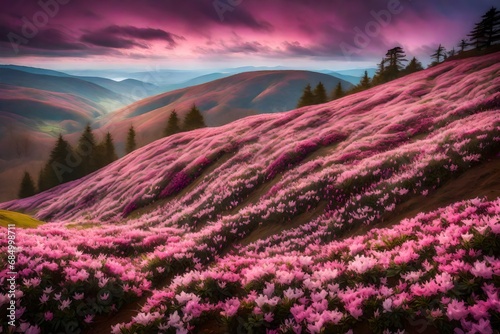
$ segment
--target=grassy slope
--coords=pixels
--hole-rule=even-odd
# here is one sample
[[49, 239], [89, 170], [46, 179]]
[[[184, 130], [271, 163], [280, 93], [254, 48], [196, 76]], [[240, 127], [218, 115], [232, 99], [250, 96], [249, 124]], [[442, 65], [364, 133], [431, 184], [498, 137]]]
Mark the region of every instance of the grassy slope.
[[0, 226], [6, 227], [10, 224], [14, 224], [18, 228], [35, 228], [44, 223], [27, 215], [12, 211], [0, 210]]

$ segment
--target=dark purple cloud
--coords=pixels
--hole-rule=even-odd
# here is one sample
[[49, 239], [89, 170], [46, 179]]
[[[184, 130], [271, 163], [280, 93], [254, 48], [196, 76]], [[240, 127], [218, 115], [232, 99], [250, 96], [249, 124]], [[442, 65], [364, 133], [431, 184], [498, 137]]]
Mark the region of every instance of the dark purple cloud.
[[[13, 59], [36, 56], [45, 57], [92, 57], [96, 55], [105, 55], [123, 60], [130, 57], [146, 59], [171, 58], [180, 59], [216, 56], [220, 59], [242, 56], [278, 59], [330, 59], [345, 60], [347, 48], [350, 60], [377, 59], [389, 48], [400, 45], [411, 55], [426, 57], [426, 52], [441, 43], [450, 48], [467, 34], [485, 11], [494, 4], [492, 0], [369, 0], [361, 0], [349, 3], [342, 0], [276, 0], [270, 1], [238, 0], [192, 0], [188, 1], [160, 0], [71, 0], [65, 5], [56, 2], [61, 0], [40, 0], [45, 4], [56, 4], [51, 7], [41, 6], [39, 1], [17, 0], [2, 0], [2, 11], [0, 15], [0, 57]], [[26, 21], [32, 23], [43, 18], [45, 12], [48, 18], [47, 22], [37, 28], [37, 34], [28, 38], [24, 36]], [[385, 22], [384, 13], [390, 12], [392, 8], [399, 8]], [[21, 43], [12, 40], [14, 34], [24, 39]], [[47, 14], [47, 7], [54, 12]]]
[[167, 42], [168, 48], [174, 48], [177, 44], [176, 40], [185, 38], [170, 33], [160, 29], [146, 28], [141, 28], [130, 26], [121, 26], [114, 25], [88, 33], [81, 36], [81, 40], [84, 42], [99, 46], [114, 48], [131, 48], [135, 47], [146, 48], [148, 46], [140, 41], [144, 41], [161, 40]]

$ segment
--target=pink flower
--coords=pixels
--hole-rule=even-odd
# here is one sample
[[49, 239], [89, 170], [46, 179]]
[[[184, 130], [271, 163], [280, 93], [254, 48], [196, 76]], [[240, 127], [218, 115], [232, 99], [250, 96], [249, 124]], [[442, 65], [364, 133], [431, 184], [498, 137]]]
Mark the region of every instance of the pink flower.
[[385, 300], [382, 305], [384, 309], [384, 312], [390, 312], [392, 310], [392, 306], [393, 302], [392, 299], [389, 298]]
[[488, 267], [485, 261], [477, 261], [474, 263], [474, 267], [470, 269], [470, 271], [473, 275], [477, 277], [481, 277], [487, 279], [491, 279], [493, 274], [493, 271], [491, 267]]
[[240, 302], [238, 298], [227, 299], [223, 306], [222, 305], [223, 310], [221, 314], [226, 317], [230, 317], [234, 316], [237, 312], [240, 306]]
[[53, 318], [53, 313], [49, 311], [48, 311], [44, 313], [44, 317], [45, 321], [51, 321]]
[[87, 314], [84, 319], [84, 322], [88, 324], [92, 323], [93, 321], [94, 315], [92, 314]]
[[78, 300], [82, 300], [84, 297], [84, 293], [76, 293], [76, 291], [73, 297], [73, 299]]
[[50, 297], [46, 294], [43, 294], [39, 299], [42, 304], [44, 304], [48, 301]]
[[144, 326], [148, 325], [150, 323], [160, 316], [158, 312], [150, 313], [141, 313], [143, 312], [139, 313], [134, 317], [131, 319], [135, 322]]
[[488, 306], [488, 302], [483, 301], [479, 301], [474, 305], [469, 307], [468, 309], [470, 314], [477, 320], [482, 319], [480, 318], [485, 318], [489, 317], [489, 313], [488, 312], [489, 308]]
[[104, 301], [105, 301], [109, 298], [110, 294], [111, 293], [104, 293], [100, 295], [99, 298]]
[[466, 317], [468, 313], [467, 309], [464, 302], [453, 299], [448, 305], [447, 308], [447, 315], [450, 320], [460, 320]]
[[350, 270], [354, 271], [359, 274], [361, 274], [371, 269], [377, 264], [377, 260], [375, 258], [362, 255], [356, 255], [353, 261], [348, 265], [347, 269]]
[[483, 334], [491, 334], [493, 333], [493, 329], [491, 327], [490, 321], [486, 319], [480, 319], [478, 323], [476, 324], [472, 324], [472, 332], [475, 332]]
[[66, 299], [66, 300], [61, 301], [61, 303], [59, 307], [58, 307], [61, 311], [69, 307], [71, 303], [71, 300], [70, 299]]

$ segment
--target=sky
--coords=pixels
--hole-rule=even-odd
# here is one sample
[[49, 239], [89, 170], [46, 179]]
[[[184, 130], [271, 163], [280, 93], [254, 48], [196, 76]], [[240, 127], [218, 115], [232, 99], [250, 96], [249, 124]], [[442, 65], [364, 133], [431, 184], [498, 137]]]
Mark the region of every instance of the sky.
[[164, 69], [209, 69], [245, 66], [282, 66], [313, 69], [342, 69], [374, 67], [391, 47], [402, 46], [409, 57], [416, 56], [425, 64], [429, 62], [429, 56], [440, 43], [450, 49], [466, 36], [480, 18], [497, 0], [258, 0], [0, 0], [0, 63], [40, 67], [62, 70], [79, 69], [116, 69], [142, 71], [152, 67]]

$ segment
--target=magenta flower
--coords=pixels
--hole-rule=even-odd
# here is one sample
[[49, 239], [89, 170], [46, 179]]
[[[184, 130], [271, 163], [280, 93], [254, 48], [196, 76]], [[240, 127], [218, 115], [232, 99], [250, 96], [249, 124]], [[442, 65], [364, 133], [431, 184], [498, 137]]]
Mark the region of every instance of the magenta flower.
[[465, 318], [468, 314], [468, 310], [463, 301], [458, 301], [454, 298], [448, 305], [446, 314], [450, 320], [460, 320]]
[[47, 311], [44, 313], [44, 317], [45, 321], [51, 321], [53, 318], [53, 313], [49, 311]]
[[470, 269], [470, 271], [473, 275], [477, 277], [481, 277], [487, 279], [491, 279], [493, 274], [493, 271], [491, 267], [487, 266], [486, 262], [484, 261], [476, 261], [474, 264], [473, 268]]

